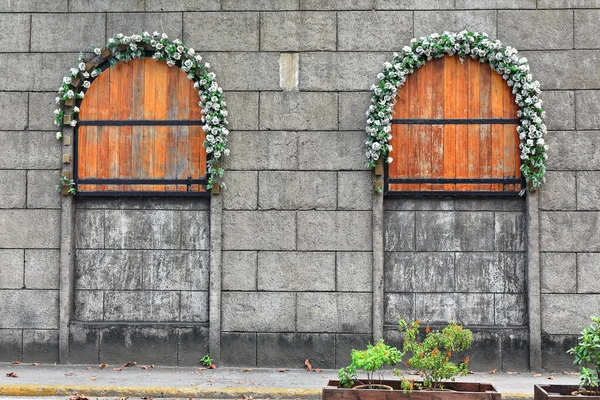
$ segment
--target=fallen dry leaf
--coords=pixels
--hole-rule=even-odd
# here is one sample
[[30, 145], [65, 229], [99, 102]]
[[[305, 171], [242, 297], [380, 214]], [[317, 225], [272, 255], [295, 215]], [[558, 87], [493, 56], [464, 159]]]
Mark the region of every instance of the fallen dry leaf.
[[37, 363], [32, 363], [31, 366], [36, 366], [36, 367], [40, 365], [40, 363], [39, 363], [35, 362]]
[[497, 369], [494, 369], [488, 372], [490, 374], [495, 374], [497, 371]]
[[155, 365], [153, 364], [152, 363], [150, 367], [152, 368], [155, 368]]
[[86, 370], [91, 370], [92, 368], [93, 367], [88, 367], [90, 366], [86, 367]]
[[138, 363], [134, 361], [132, 362], [128, 362], [124, 364], [120, 365], [123, 367], [130, 367], [138, 365], [136, 364]]
[[207, 365], [207, 369], [216, 369], [216, 365], [214, 363], [212, 365], [211, 363], [208, 367]]
[[103, 369], [108, 367], [110, 365], [106, 364], [102, 363], [104, 364], [100, 364], [98, 367], [98, 369]]
[[10, 372], [5, 375], [8, 377], [17, 378], [18, 376], [18, 374], [14, 372]]
[[97, 379], [97, 377], [90, 377], [89, 379], [93, 381], [96, 381]]
[[323, 369], [318, 368], [314, 368], [314, 370], [313, 371], [318, 373], [323, 371], [321, 370]]
[[73, 372], [69, 372], [69, 373], [64, 374], [64, 376], [73, 376]]
[[536, 374], [534, 374], [533, 377], [540, 377], [543, 375], [539, 373]]
[[283, 373], [284, 373], [290, 370], [288, 369], [279, 369], [278, 372]]
[[555, 378], [555, 376], [548, 376], [547, 379], [552, 380], [556, 379]]
[[306, 368], [308, 371], [312, 371], [312, 369], [313, 369], [311, 364], [309, 360], [310, 359], [306, 359], [304, 363], [306, 367]]
[[241, 372], [252, 372], [252, 369], [248, 368], [244, 368], [246, 369], [242, 369]]
[[139, 367], [141, 368], [139, 369], [147, 370], [148, 369], [145, 365], [143, 365]]
[[69, 396], [69, 399], [72, 400], [90, 400], [86, 397], [80, 396], [76, 394], [77, 395], [73, 395]]
[[20, 361], [15, 361], [17, 360], [13, 361], [12, 360], [11, 364], [16, 364], [14, 365], [19, 364], [20, 364]]
[[508, 375], [518, 375], [521, 373], [519, 372], [510, 371], [506, 372]]
[[117, 367], [113, 368], [113, 371], [120, 371], [123, 369], [120, 367]]

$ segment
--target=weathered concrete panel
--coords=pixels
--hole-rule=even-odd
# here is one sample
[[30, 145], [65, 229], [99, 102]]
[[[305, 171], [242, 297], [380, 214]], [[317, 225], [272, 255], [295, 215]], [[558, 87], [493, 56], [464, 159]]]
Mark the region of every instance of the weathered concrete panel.
[[537, 3], [538, 8], [595, 8], [600, 7], [600, 2], [597, 0], [538, 0]]
[[368, 293], [298, 293], [298, 305], [297, 326], [298, 332], [335, 332], [358, 333], [370, 333], [372, 329], [372, 294]]
[[248, 292], [226, 292], [222, 294], [222, 331], [261, 332], [294, 331], [296, 328], [296, 294], [290, 293]]
[[600, 48], [600, 41], [595, 33], [597, 28], [597, 22], [600, 18], [600, 10], [586, 9], [588, 10], [578, 10], [574, 11], [574, 20], [575, 28], [574, 41], [575, 48]]
[[52, 363], [58, 362], [58, 348], [59, 334], [58, 330], [23, 330], [23, 355], [22, 360], [25, 362]]
[[338, 172], [337, 176], [338, 178], [338, 190], [337, 197], [338, 209], [343, 210], [368, 210], [372, 209], [373, 190], [373, 175], [371, 171], [359, 171], [357, 172]]
[[472, 31], [484, 32], [490, 35], [490, 37], [497, 37], [496, 26], [496, 11], [492, 10], [480, 11], [414, 11], [414, 37], [426, 36], [436, 32], [440, 33], [444, 31], [457, 32], [465, 29]]
[[585, 130], [594, 129], [600, 129], [600, 107], [598, 103], [600, 100], [600, 90], [582, 90], [576, 92], [575, 98], [576, 100], [576, 125], [577, 129]]
[[210, 251], [165, 251], [156, 250], [144, 252], [143, 260], [142, 264], [133, 264], [132, 268], [138, 268], [143, 271], [143, 288], [147, 290], [208, 290], [208, 286], [210, 265]]
[[335, 291], [335, 254], [331, 252], [258, 252], [258, 291]]
[[412, 293], [385, 293], [384, 312], [384, 323], [389, 324], [397, 324], [400, 319], [411, 320], [415, 320], [415, 295]]
[[296, 250], [296, 217], [295, 212], [285, 211], [223, 211], [223, 250]]
[[371, 212], [363, 211], [299, 211], [297, 214], [298, 228], [298, 249], [303, 250], [315, 250], [368, 251], [372, 249], [372, 217]]
[[336, 208], [337, 202], [337, 177], [335, 172], [278, 172], [274, 171], [270, 172], [264, 171], [259, 173], [259, 183], [258, 204], [260, 209], [295, 210], [331, 210]]
[[494, 325], [494, 295], [487, 293], [474, 294], [456, 293], [431, 293], [423, 294], [417, 293], [415, 296], [415, 317], [425, 322], [436, 323], [445, 323], [453, 319], [460, 323], [468, 325]]
[[68, 359], [70, 363], [79, 364], [90, 363], [99, 364], [98, 354], [99, 352], [98, 348], [99, 334], [97, 329], [93, 328], [88, 328], [79, 324], [72, 324], [69, 328], [69, 350]]
[[[182, 38], [182, 15], [179, 13], [107, 13], [107, 39], [118, 33], [122, 33], [126, 35], [130, 35], [146, 31], [151, 33], [155, 31], [167, 33], [170, 39]], [[187, 43], [188, 46], [197, 47], [193, 44]], [[93, 43], [102, 44], [96, 39]]]
[[[577, 293], [600, 293], [600, 285], [598, 284], [600, 281], [600, 253], [581, 253], [577, 255]], [[572, 280], [573, 276], [569, 278]]]
[[237, 170], [295, 170], [298, 166], [298, 146], [297, 133], [293, 132], [233, 132], [229, 135], [228, 146], [232, 151], [227, 161], [229, 168]]
[[75, 291], [74, 304], [74, 319], [78, 321], [104, 321], [104, 292], [102, 291], [82, 290], [80, 289]]
[[523, 293], [525, 290], [525, 266], [526, 262], [524, 253], [495, 253], [474, 252], [470, 253], [456, 253], [456, 289], [460, 292], [484, 292], [507, 293]]
[[[600, 172], [596, 171], [581, 171], [577, 173], [577, 191], [576, 195], [577, 207], [578, 210], [600, 210], [600, 184], [599, 180], [600, 176]], [[569, 193], [573, 198], [573, 192]]]
[[545, 50], [556, 49], [569, 49], [573, 48], [573, 10], [533, 10], [529, 11], [525, 10], [500, 10], [498, 13], [498, 39], [507, 44], [520, 50], [541, 49]]
[[223, 251], [222, 274], [222, 290], [257, 290], [257, 252], [253, 251]]
[[[0, 169], [58, 169], [60, 166], [60, 145], [55, 138], [55, 133], [51, 132], [40, 132], [32, 131], [14, 132], [0, 132], [0, 142], [4, 144], [0, 149]], [[3, 86], [0, 77], [0, 87]], [[0, 53], [0, 64], [2, 58]]]
[[177, 359], [178, 365], [189, 366], [197, 366], [200, 359], [209, 352], [209, 329], [206, 327], [197, 326], [192, 328], [181, 328], [177, 329], [178, 335], [178, 345], [177, 349], [178, 353]]
[[600, 170], [600, 131], [588, 131], [584, 132], [551, 132], [548, 136], [549, 149], [547, 153], [548, 155], [548, 169], [553, 170]]
[[386, 252], [384, 260], [384, 279], [386, 292], [452, 292], [455, 288], [455, 265], [454, 261], [455, 255], [449, 252], [438, 253], [432, 252]]
[[21, 329], [0, 329], [0, 362], [11, 362], [16, 360], [20, 360], [22, 355], [22, 338], [23, 334]]
[[76, 250], [75, 288], [80, 289], [128, 290], [142, 289], [142, 282], [143, 270], [153, 268], [147, 264], [150, 261], [147, 253], [145, 257], [144, 251], [134, 250]]
[[24, 285], [24, 251], [20, 249], [2, 249], [0, 252], [0, 289], [21, 289]]
[[115, 325], [100, 330], [100, 339], [99, 362], [111, 364], [121, 364], [125, 360], [136, 361], [141, 364], [176, 365], [177, 361], [177, 349], [179, 336], [177, 330], [171, 327], [136, 327]]
[[497, 8], [504, 9], [536, 9], [536, 0], [456, 0], [455, 9], [493, 9]]
[[298, 10], [298, 0], [249, 0], [241, 2], [238, 0], [221, 0], [223, 10], [259, 10], [263, 11], [286, 10]]
[[336, 368], [341, 368], [350, 365], [351, 361], [351, 351], [354, 349], [365, 349], [369, 343], [373, 343], [373, 339], [372, 335], [366, 334], [336, 334], [335, 353], [335, 364]]
[[0, 170], [0, 208], [25, 208], [26, 204], [26, 172], [21, 170]]
[[304, 365], [304, 360], [309, 359], [313, 365], [325, 368], [334, 368], [335, 356], [335, 335], [331, 334], [305, 333], [259, 333], [257, 336], [257, 367], [280, 367], [281, 365], [298, 366], [300, 367]]
[[146, 11], [151, 11], [217, 11], [221, 9], [220, 0], [169, 0], [167, 3], [163, 0], [146, 0]]
[[158, 321], [162, 322], [179, 320], [180, 301], [180, 292], [142, 291], [111, 291], [104, 294], [104, 320], [109, 321]]
[[575, 129], [575, 91], [559, 90], [561, 91], [544, 91], [543, 100], [544, 110], [546, 111], [547, 115], [545, 122], [549, 130], [571, 130]]
[[[202, 250], [210, 250], [210, 216], [208, 211], [189, 211], [187, 212], [180, 213], [181, 225], [181, 249]], [[173, 225], [174, 229], [173, 234], [177, 234], [176, 230], [177, 230], [176, 224], [173, 220]], [[169, 239], [175, 246], [177, 241]]]
[[[249, 91], [280, 90], [279, 83], [279, 54], [272, 52], [219, 52], [203, 53], [204, 60], [211, 64], [211, 68], [216, 74], [220, 86], [226, 91]], [[266, 114], [261, 111], [261, 121]], [[261, 103], [262, 101], [262, 96], [266, 94], [261, 92]]]
[[521, 212], [495, 212], [495, 230], [494, 247], [496, 251], [525, 251], [526, 234], [525, 215]]
[[77, 210], [76, 215], [76, 234], [75, 241], [77, 249], [99, 249], [104, 248], [105, 240], [104, 234], [105, 228], [105, 214], [104, 210], [87, 210]]
[[581, 294], [577, 295], [569, 294], [546, 294], [541, 297], [541, 325], [543, 334], [571, 334], [576, 335], [580, 333], [582, 328], [590, 324], [590, 315], [595, 315], [600, 307], [600, 294]]
[[201, 198], [169, 197], [159, 196], [157, 197], [82, 197], [77, 199], [77, 209], [116, 210], [168, 210], [205, 211], [210, 210], [210, 198]]
[[103, 45], [105, 34], [106, 14], [101, 13], [93, 14], [72, 14], [33, 14], [31, 24], [31, 51], [38, 52], [77, 52], [86, 50], [91, 45]]
[[384, 247], [385, 251], [410, 251], [415, 249], [415, 213], [410, 211], [388, 211], [384, 213]]
[[337, 37], [336, 28], [336, 13], [332, 12], [313, 12], [298, 11], [294, 12], [261, 13], [260, 45], [262, 51], [312, 51], [335, 50]]
[[527, 325], [527, 303], [525, 294], [510, 294], [506, 293], [500, 294], [498, 293], [494, 295], [495, 309], [495, 320], [494, 318], [495, 325], [504, 326], [520, 326]]
[[303, 170], [366, 170], [363, 151], [364, 145], [364, 132], [302, 132], [298, 134], [299, 138], [298, 143], [298, 169]]
[[[0, 95], [0, 129], [11, 130], [25, 130], [28, 126], [28, 100], [27, 93], [7, 92], [2, 92]], [[0, 30], [2, 23], [2, 19], [4, 15], [0, 14]], [[2, 41], [0, 38], [0, 49], [2, 45]], [[11, 35], [11, 39], [16, 38]]]
[[223, 208], [231, 210], [253, 210], [257, 209], [258, 197], [258, 172], [254, 171], [227, 171], [224, 180], [227, 189], [223, 193]]
[[68, 0], [59, 0], [50, 3], [46, 2], [42, 2], [35, 0], [14, 0], [7, 2], [2, 2], [0, 5], [0, 12], [68, 12]]
[[[383, 10], [403, 10], [426, 9], [450, 9], [454, 8], [454, 0], [375, 0], [375, 8]], [[433, 31], [429, 33], [435, 32]]]
[[[439, 211], [448, 210], [455, 210], [455, 199], [451, 197], [430, 198], [426, 197], [421, 198], [409, 197], [398, 197], [396, 198], [384, 198], [384, 210], [410, 211], [421, 210], [435, 210]], [[473, 210], [476, 208], [468, 207], [467, 210]], [[457, 205], [462, 200], [456, 199]]]
[[416, 251], [492, 251], [494, 247], [494, 213], [490, 212], [426, 212], [422, 211], [416, 213]]
[[[285, 92], [261, 92], [260, 97], [260, 128], [266, 130], [337, 130], [338, 120], [337, 112], [338, 102], [337, 93], [284, 91]], [[253, 70], [261, 67], [256, 65], [251, 67]], [[277, 79], [279, 76], [279, 68], [277, 64]], [[330, 139], [331, 144], [336, 143], [335, 140]], [[276, 87], [279, 88], [279, 80]]]
[[122, 12], [145, 11], [145, 0], [119, 0], [118, 2], [112, 1], [79, 0], [72, 0], [69, 4], [69, 12]]
[[51, 250], [29, 249], [25, 251], [25, 278], [24, 282], [27, 289], [59, 289], [59, 262], [60, 254], [59, 250]]
[[372, 289], [372, 261], [373, 257], [371, 252], [337, 252], [336, 257], [336, 290], [353, 292], [358, 291], [366, 291], [370, 292]]
[[596, 212], [542, 212], [540, 215], [540, 251], [565, 252], [587, 252], [600, 251], [600, 213]]
[[[189, 220], [180, 221], [180, 214], [174, 211], [160, 210], [147, 211], [127, 210], [105, 210], [105, 247], [115, 249], [179, 249], [181, 244], [181, 223]], [[186, 235], [194, 228], [208, 229], [195, 221], [190, 221]]]
[[600, 51], [594, 50], [560, 50], [551, 52], [541, 51], [526, 51], [519, 53], [528, 59], [533, 76], [540, 82], [542, 91], [549, 89], [596, 89], [600, 88], [600, 72], [592, 67], [600, 62]]
[[209, 293], [206, 291], [181, 291], [181, 321], [200, 322], [208, 322], [209, 310]]
[[502, 367], [503, 371], [524, 371], [529, 370], [530, 361], [529, 360], [530, 349], [529, 342], [529, 332], [526, 330], [520, 330], [512, 328], [506, 333], [502, 334], [501, 342], [502, 350]]
[[0, 315], [4, 316], [0, 321], [0, 329], [13, 328], [55, 329], [58, 329], [58, 291], [54, 290], [2, 290], [0, 293]]
[[539, 206], [541, 210], [574, 210], [577, 208], [576, 183], [576, 173], [569, 171], [547, 171], [546, 176], [546, 182], [540, 190], [539, 201]]
[[[496, 198], [492, 197], [488, 198], [484, 197], [480, 198], [468, 197], [456, 197], [454, 200], [454, 209], [458, 211], [526, 211], [526, 202], [524, 197], [518, 197]], [[430, 200], [435, 204], [435, 199]], [[450, 200], [445, 200], [444, 203], [448, 202]]]
[[245, 333], [223, 332], [221, 335], [221, 364], [224, 366], [236, 366], [241, 365], [252, 366], [256, 366], [257, 346], [256, 333]]
[[29, 170], [27, 173], [27, 208], [52, 208], [56, 209], [60, 208], [60, 202], [61, 198], [60, 193], [56, 190], [56, 186], [60, 178], [60, 171], [36, 170]]
[[300, 10], [354, 10], [352, 9], [360, 10], [368, 10], [372, 9], [372, 0], [330, 0], [325, 2], [320, 0], [300, 0]]
[[183, 24], [184, 28], [183, 41], [187, 44], [193, 47], [200, 48], [204, 51], [259, 51], [259, 14], [255, 12], [202, 13], [192, 13], [183, 14]]
[[541, 335], [542, 361], [542, 368], [547, 371], [568, 371], [573, 369], [573, 356], [567, 353], [568, 350], [574, 347], [577, 343], [577, 335]]
[[0, 248], [59, 248], [60, 212], [57, 210], [0, 210]]
[[576, 253], [541, 253], [540, 257], [541, 277], [541, 293], [576, 293], [577, 280], [575, 278], [577, 271]]
[[[3, 90], [18, 91], [49, 91], [56, 90], [64, 75], [74, 64], [76, 57], [71, 53], [0, 53], [0, 65], [4, 65], [3, 73], [0, 77], [0, 86]], [[89, 44], [81, 48], [85, 49]], [[49, 149], [44, 147], [44, 151]]]
[[403, 45], [407, 44], [413, 36], [413, 17], [412, 12], [395, 11], [354, 11], [350, 12], [342, 12], [338, 14], [339, 27], [338, 28], [338, 51], [392, 51], [400, 49]]

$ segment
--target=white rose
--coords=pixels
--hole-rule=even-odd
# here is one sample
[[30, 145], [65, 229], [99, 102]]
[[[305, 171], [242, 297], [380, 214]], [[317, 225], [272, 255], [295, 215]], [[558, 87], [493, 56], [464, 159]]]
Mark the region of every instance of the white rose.
[[68, 85], [71, 84], [72, 81], [70, 77], [64, 77], [63, 79], [63, 83]]
[[97, 47], [95, 48], [93, 49], [95, 50], [93, 50], [96, 55], [100, 55], [101, 53], [101, 49]]
[[230, 151], [229, 149], [225, 149], [224, 151], [224, 155], [227, 156], [229, 156], [230, 152]]
[[77, 121], [76, 120], [72, 120], [70, 124], [70, 126], [75, 127], [77, 125]]
[[90, 81], [87, 81], [87, 80], [83, 82], [83, 87], [85, 88], [89, 88], [91, 85]]

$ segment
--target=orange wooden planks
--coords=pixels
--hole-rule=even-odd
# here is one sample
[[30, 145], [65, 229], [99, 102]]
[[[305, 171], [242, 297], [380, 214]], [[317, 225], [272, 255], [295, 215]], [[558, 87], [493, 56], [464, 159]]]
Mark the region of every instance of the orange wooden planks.
[[[444, 57], [444, 97], [443, 101], [444, 111], [443, 117], [447, 119], [453, 119], [457, 118], [457, 109], [456, 105], [457, 89], [457, 70], [458, 56]], [[451, 179], [456, 177], [456, 125], [447, 124], [443, 126], [443, 151], [444, 155], [443, 178]], [[456, 188], [456, 184], [445, 184], [442, 190], [454, 191]]]
[[[444, 91], [445, 81], [445, 58], [430, 61], [433, 67], [432, 76], [432, 86], [431, 109], [431, 118], [438, 119], [444, 118], [444, 105], [445, 95]], [[431, 165], [430, 178], [438, 178], [443, 177], [444, 173], [444, 125], [433, 125], [431, 128]], [[430, 184], [430, 190], [443, 190], [445, 186]]]

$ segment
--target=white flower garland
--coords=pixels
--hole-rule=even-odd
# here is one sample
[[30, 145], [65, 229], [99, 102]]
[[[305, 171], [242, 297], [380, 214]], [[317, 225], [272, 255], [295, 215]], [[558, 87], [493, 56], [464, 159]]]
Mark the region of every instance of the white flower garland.
[[391, 120], [398, 90], [405, 82], [407, 77], [429, 60], [445, 56], [457, 54], [461, 60], [469, 56], [481, 62], [487, 61], [493, 70], [501, 74], [503, 78], [512, 89], [516, 102], [520, 108], [517, 114], [520, 121], [517, 131], [521, 141], [520, 146], [522, 163], [521, 168], [522, 174], [528, 183], [528, 190], [534, 191], [545, 182], [546, 159], [548, 147], [543, 138], [547, 131], [544, 121], [545, 112], [542, 108], [540, 85], [538, 81], [533, 81], [527, 59], [517, 57], [517, 50], [509, 46], [504, 46], [499, 40], [490, 40], [485, 33], [462, 31], [458, 33], [445, 32], [440, 35], [436, 33], [429, 36], [411, 40], [411, 46], [405, 46], [399, 54], [395, 52], [393, 61], [384, 63], [384, 71], [378, 74], [379, 84], [371, 87], [372, 91], [371, 104], [367, 112], [367, 125], [366, 156], [369, 166], [374, 167], [380, 158], [390, 164], [393, 159], [389, 155], [393, 147], [388, 143], [391, 139]]
[[[209, 72], [210, 64], [202, 62], [202, 57], [196, 53], [194, 49], [187, 46], [177, 39], [171, 41], [165, 33], [144, 33], [127, 36], [120, 33], [110, 38], [105, 48], [93, 48], [93, 53], [89, 55], [80, 54], [77, 65], [70, 69], [70, 75], [64, 78], [55, 101], [61, 106], [54, 111], [55, 117], [55, 125], [76, 127], [79, 110], [75, 100], [84, 98], [86, 89], [90, 88], [92, 80], [102, 73], [99, 66], [108, 59], [113, 66], [120, 62], [144, 58], [146, 51], [153, 51], [152, 58], [158, 61], [165, 61], [169, 67], [180, 65], [181, 69], [188, 74], [188, 78], [194, 81], [194, 87], [198, 92], [202, 115], [203, 129], [206, 133], [206, 139], [203, 144], [209, 156], [207, 160], [208, 179], [207, 190], [211, 189], [216, 183], [216, 176], [222, 177], [224, 171], [220, 166], [224, 156], [230, 155], [227, 148], [228, 126], [226, 103], [223, 99], [223, 89], [217, 84], [215, 72]], [[62, 139], [62, 132], [56, 134], [58, 140]]]

